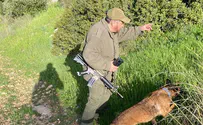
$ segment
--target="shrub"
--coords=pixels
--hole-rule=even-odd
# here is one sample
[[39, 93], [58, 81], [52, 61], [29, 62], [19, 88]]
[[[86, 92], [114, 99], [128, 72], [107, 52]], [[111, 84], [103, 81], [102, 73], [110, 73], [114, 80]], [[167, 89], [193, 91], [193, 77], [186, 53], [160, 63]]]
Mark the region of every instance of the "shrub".
[[26, 14], [30, 14], [33, 15], [40, 11], [45, 10], [46, 8], [47, 0], [5, 0], [3, 3], [3, 12], [5, 15], [9, 15], [13, 17], [18, 17]]
[[163, 0], [159, 1], [143, 0], [137, 0], [135, 8], [133, 11], [136, 16], [134, 19], [135, 23], [138, 25], [150, 22], [159, 26], [163, 31], [167, 31], [177, 27], [182, 24], [184, 24], [193, 23], [191, 24], [201, 23], [201, 22], [203, 18], [202, 14], [203, 14], [200, 1], [193, 2], [191, 3], [187, 3], [191, 6], [189, 6], [182, 2], [182, 0]]
[[186, 14], [186, 21], [191, 23], [194, 24], [202, 23], [203, 19], [203, 1], [199, 2], [201, 1], [197, 2], [193, 2], [190, 4], [190, 8], [188, 8], [188, 10]]

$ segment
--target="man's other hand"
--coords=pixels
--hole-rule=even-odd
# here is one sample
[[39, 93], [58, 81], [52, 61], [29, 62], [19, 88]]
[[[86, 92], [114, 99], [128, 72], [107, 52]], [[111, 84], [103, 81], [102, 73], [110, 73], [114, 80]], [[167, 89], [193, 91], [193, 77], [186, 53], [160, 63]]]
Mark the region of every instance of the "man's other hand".
[[112, 72], [113, 72], [117, 71], [118, 67], [113, 64], [113, 61], [111, 61], [111, 66], [109, 71]]
[[142, 26], [139, 26], [139, 29], [142, 31], [146, 31], [144, 30], [148, 31], [151, 31], [152, 29], [152, 24], [146, 24]]

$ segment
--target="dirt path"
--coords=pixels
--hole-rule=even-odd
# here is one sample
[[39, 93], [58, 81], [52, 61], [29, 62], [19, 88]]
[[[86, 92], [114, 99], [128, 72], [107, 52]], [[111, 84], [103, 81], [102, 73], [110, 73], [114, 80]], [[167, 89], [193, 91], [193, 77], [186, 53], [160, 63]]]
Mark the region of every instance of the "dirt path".
[[[9, 104], [14, 108], [19, 108], [24, 105], [31, 105], [32, 91], [33, 87], [35, 83], [33, 78], [29, 78], [25, 76], [23, 71], [14, 69], [16, 66], [15, 65], [11, 65], [11, 60], [5, 57], [1, 56], [1, 52], [0, 55], [0, 75], [5, 76], [7, 79], [8, 84], [1, 85], [0, 88], [0, 110], [5, 114], [9, 114], [9, 109], [5, 107], [8, 103]], [[9, 120], [7, 119], [8, 120], [3, 119], [3, 117], [0, 113], [0, 120], [5, 124], [9, 124]]]
[[[11, 65], [11, 60], [5, 57], [1, 56], [1, 51], [0, 54], [0, 76], [4, 76], [8, 79], [7, 80], [8, 83], [4, 84], [5, 85], [0, 84], [0, 124], [7, 125], [15, 124], [16, 121], [12, 121], [9, 117], [14, 111], [12, 110], [20, 110], [23, 106], [32, 107], [33, 109], [33, 102], [39, 103], [40, 102], [50, 106], [49, 108], [51, 112], [52, 117], [50, 118], [55, 119], [50, 122], [49, 123], [50, 119], [44, 118], [40, 116], [26, 114], [22, 114], [24, 118], [20, 121], [20, 124], [42, 125], [57, 125], [63, 122], [63, 124], [69, 124], [73, 125], [77, 124], [75, 122], [76, 116], [69, 116], [67, 115], [68, 113], [64, 111], [62, 106], [60, 105], [59, 100], [55, 100], [58, 98], [52, 98], [57, 96], [56, 90], [51, 86], [53, 85], [45, 84], [40, 85], [40, 82], [36, 83], [37, 79], [39, 78], [39, 74], [36, 74], [36, 79], [25, 76], [25, 72], [21, 70], [17, 70], [17, 65]], [[35, 91], [37, 84], [39, 88]], [[9, 116], [7, 117], [5, 119], [5, 116]]]

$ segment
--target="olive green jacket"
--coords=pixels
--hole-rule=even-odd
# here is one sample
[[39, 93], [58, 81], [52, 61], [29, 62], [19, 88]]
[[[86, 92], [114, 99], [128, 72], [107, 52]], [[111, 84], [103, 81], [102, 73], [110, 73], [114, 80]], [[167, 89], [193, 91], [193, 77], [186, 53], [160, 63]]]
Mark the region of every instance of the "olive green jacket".
[[109, 31], [108, 23], [106, 21], [104, 17], [102, 20], [92, 26], [89, 31], [86, 37], [85, 41], [85, 45], [83, 51], [83, 56], [85, 60], [89, 65], [90, 66], [96, 70], [97, 70], [103, 73], [105, 76], [112, 73], [109, 72], [111, 64], [111, 62], [114, 58], [118, 58], [119, 56], [119, 42], [125, 41], [128, 40], [133, 40], [137, 38], [141, 33], [141, 32], [138, 27], [135, 27], [123, 28], [117, 33], [113, 33]]

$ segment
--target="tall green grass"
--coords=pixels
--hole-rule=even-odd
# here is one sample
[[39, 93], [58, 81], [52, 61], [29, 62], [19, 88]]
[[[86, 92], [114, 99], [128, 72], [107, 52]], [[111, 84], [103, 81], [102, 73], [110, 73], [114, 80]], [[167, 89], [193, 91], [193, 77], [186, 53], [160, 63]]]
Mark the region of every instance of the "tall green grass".
[[[203, 35], [202, 31], [203, 31], [202, 25], [183, 26], [179, 29], [161, 35], [159, 32], [153, 31], [146, 37], [141, 37], [132, 44], [135, 50], [122, 57], [124, 59], [124, 63], [119, 67], [119, 71], [117, 77], [117, 85], [120, 86], [119, 90], [125, 99], [121, 99], [115, 95], [112, 96], [108, 103], [109, 107], [108, 111], [101, 113], [100, 122], [101, 125], [108, 125], [121, 112], [142, 100], [145, 97], [150, 93], [165, 84], [165, 79], [170, 79], [175, 83], [183, 83], [179, 84], [185, 93], [176, 100], [177, 106], [169, 116], [165, 118], [160, 118], [160, 124], [168, 124], [172, 125], [181, 124], [188, 124], [193, 123], [202, 124], [202, 89], [201, 89], [203, 69]], [[55, 25], [64, 11], [63, 8], [56, 6], [50, 6], [48, 10], [39, 14], [27, 23], [26, 26], [16, 28], [15, 33], [7, 37], [0, 41], [0, 50], [3, 51], [2, 55], [11, 58], [13, 63], [18, 65], [14, 68], [25, 70], [27, 75], [30, 76], [35, 77], [35, 73], [43, 74], [43, 77], [46, 77], [51, 80], [49, 82], [57, 84], [56, 79], [60, 80], [64, 86], [58, 90], [59, 97], [63, 106], [68, 109], [71, 118], [71, 114], [82, 113], [87, 99], [87, 92], [86, 82], [81, 78], [77, 76], [76, 71], [81, 70], [81, 66], [72, 60], [74, 57], [69, 55], [65, 56], [54, 56], [51, 54], [52, 40], [51, 36], [54, 31]], [[194, 107], [198, 108], [194, 111], [193, 112]]]
[[[159, 123], [165, 125], [167, 124], [172, 125], [183, 124], [181, 125], [190, 124], [203, 124], [202, 119], [202, 98], [203, 100], [202, 91], [202, 76], [203, 72], [202, 68], [203, 56], [203, 50], [202, 25], [191, 26], [186, 26], [181, 28], [174, 31], [163, 34], [156, 34], [156, 32], [152, 32], [153, 37], [148, 37], [147, 39], [141, 40], [133, 45], [137, 48], [135, 52], [130, 52], [127, 56], [123, 57], [125, 62], [119, 69], [117, 84], [120, 84], [120, 90], [124, 97], [123, 101], [116, 97], [110, 100], [111, 110], [103, 115], [105, 117], [100, 121], [105, 125], [111, 122], [102, 122], [108, 119], [111, 121], [122, 111], [128, 108], [137, 103], [145, 97], [147, 96], [147, 94], [165, 84], [165, 80], [169, 79], [176, 84], [180, 85], [182, 90], [184, 93], [176, 100], [177, 106], [172, 113], [166, 118], [162, 119]], [[112, 116], [109, 118], [107, 116]]]

